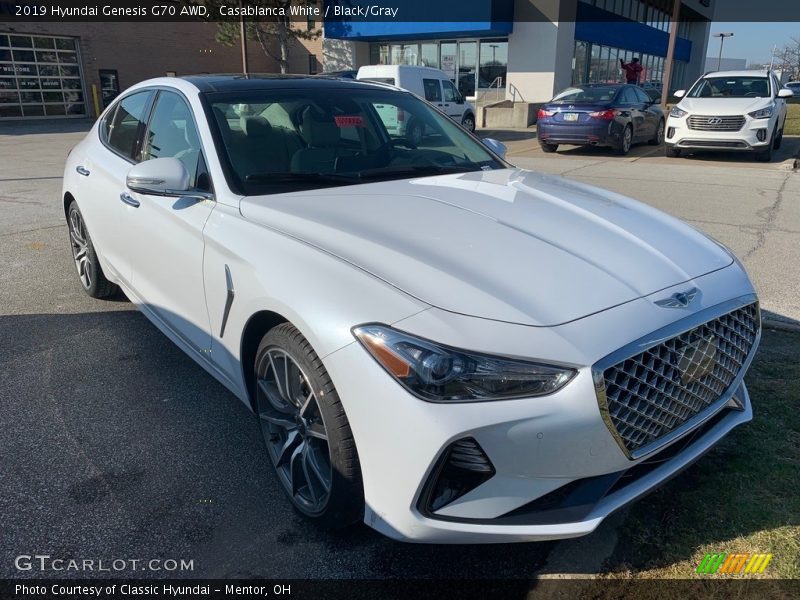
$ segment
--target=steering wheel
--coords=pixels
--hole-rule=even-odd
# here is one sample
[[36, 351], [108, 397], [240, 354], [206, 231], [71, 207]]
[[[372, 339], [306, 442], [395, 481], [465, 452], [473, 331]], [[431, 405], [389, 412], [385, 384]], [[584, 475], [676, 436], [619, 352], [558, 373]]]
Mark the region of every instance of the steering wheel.
[[377, 148], [376, 147], [375, 153], [379, 153], [393, 149], [397, 147], [405, 147], [413, 150], [417, 149], [417, 146], [408, 140], [404, 138], [398, 138], [396, 139], [390, 139], [382, 144]]

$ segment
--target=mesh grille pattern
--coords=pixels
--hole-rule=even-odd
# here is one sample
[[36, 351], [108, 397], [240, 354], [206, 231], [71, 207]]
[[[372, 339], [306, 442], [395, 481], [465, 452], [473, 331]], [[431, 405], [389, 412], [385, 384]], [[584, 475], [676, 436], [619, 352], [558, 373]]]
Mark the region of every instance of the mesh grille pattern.
[[740, 115], [732, 116], [713, 116], [693, 115], [688, 118], [688, 127], [693, 130], [710, 131], [739, 131], [745, 123], [745, 117]]
[[729, 388], [741, 370], [757, 338], [759, 323], [757, 303], [753, 303], [705, 323], [608, 368], [603, 372], [609, 416], [615, 429], [628, 451], [632, 453], [666, 435], [719, 400]]

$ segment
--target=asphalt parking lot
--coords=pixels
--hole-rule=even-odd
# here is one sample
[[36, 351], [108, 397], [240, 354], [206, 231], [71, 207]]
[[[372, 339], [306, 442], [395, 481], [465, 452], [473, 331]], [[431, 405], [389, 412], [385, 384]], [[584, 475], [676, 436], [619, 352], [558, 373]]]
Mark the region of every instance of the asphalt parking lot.
[[[264, 456], [257, 424], [245, 407], [146, 321], [124, 298], [104, 302], [90, 299], [80, 289], [70, 255], [59, 195], [63, 160], [70, 147], [84, 135], [85, 123], [0, 127], [0, 252], [5, 260], [0, 275], [0, 456], [0, 577], [41, 576], [14, 568], [14, 557], [24, 553], [111, 560], [167, 558], [194, 560], [194, 570], [180, 576], [312, 578], [532, 578], [545, 573], [591, 573], [614, 545], [613, 520], [592, 536], [576, 542], [495, 546], [422, 546], [392, 542], [362, 526], [338, 533], [323, 532], [294, 514]], [[750, 163], [745, 157], [663, 158], [663, 150], [637, 146], [629, 157], [616, 157], [597, 150], [567, 150], [544, 156], [529, 136], [508, 140], [510, 160], [520, 166], [562, 174], [633, 196], [684, 219], [730, 245], [742, 259], [759, 288], [764, 308], [778, 319], [800, 319], [798, 241], [800, 230], [800, 178], [788, 161], [800, 147], [798, 139], [787, 139], [782, 156], [770, 164]], [[162, 577], [165, 572], [140, 572], [134, 575]]]

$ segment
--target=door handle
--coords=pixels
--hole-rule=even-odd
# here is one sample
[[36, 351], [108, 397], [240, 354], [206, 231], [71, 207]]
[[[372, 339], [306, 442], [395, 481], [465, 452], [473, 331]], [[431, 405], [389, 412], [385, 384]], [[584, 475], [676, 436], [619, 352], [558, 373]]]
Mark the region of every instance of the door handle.
[[90, 170], [81, 165], [77, 165], [75, 171], [79, 174], [83, 176], [89, 176], [90, 174]]
[[451, 105], [447, 104], [444, 104], [444, 107], [448, 107]]
[[134, 198], [129, 194], [124, 192], [120, 194], [120, 200], [124, 203], [137, 209], [140, 205], [140, 202]]

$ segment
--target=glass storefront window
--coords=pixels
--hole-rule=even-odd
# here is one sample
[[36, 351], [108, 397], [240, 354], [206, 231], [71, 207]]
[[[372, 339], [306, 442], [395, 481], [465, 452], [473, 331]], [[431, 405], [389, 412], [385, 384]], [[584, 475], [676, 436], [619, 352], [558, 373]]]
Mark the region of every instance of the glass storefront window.
[[420, 65], [429, 67], [438, 68], [439, 64], [438, 43], [420, 43]]
[[74, 39], [45, 36], [13, 35], [2, 34], [0, 38], [0, 118], [42, 116], [87, 115], [87, 110], [78, 60], [78, 50]]
[[478, 87], [483, 88], [494, 87], [499, 85], [502, 89], [505, 85], [508, 61], [508, 42], [504, 40], [487, 40], [480, 43], [480, 68], [478, 74]]
[[450, 79], [455, 80], [456, 76], [457, 44], [456, 42], [442, 42], [440, 45], [440, 54], [441, 58], [440, 65], [440, 69], [446, 73]]
[[389, 64], [425, 66], [442, 69], [457, 86], [463, 96], [473, 96], [480, 90], [486, 90], [496, 85], [501, 91], [505, 87], [508, 61], [508, 39], [498, 39], [404, 42], [385, 44], [374, 43], [370, 45], [370, 64]]
[[390, 64], [399, 65], [417, 65], [418, 53], [418, 44], [392, 44], [390, 48]]
[[[664, 73], [665, 57], [639, 53], [623, 49], [611, 48], [587, 42], [576, 41], [574, 48], [572, 78], [572, 84], [591, 83], [607, 83], [620, 82], [624, 81], [623, 72], [619, 63], [620, 58], [629, 63], [635, 57], [639, 58], [643, 70], [640, 75], [640, 84], [656, 84], [660, 83]], [[673, 72], [673, 82], [681, 82], [685, 71], [686, 63], [679, 61], [675, 61]]]
[[458, 67], [458, 79], [456, 83], [460, 93], [464, 96], [472, 96], [475, 94], [477, 62], [477, 42], [459, 42]]

